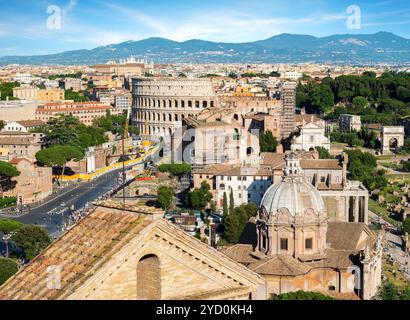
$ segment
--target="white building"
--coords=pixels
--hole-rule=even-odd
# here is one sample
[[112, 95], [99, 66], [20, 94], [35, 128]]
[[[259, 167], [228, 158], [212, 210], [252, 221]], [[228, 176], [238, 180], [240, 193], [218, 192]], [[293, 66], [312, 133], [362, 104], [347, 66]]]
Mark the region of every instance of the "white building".
[[301, 78], [302, 76], [302, 74], [296, 71], [288, 71], [284, 73], [284, 78], [286, 79], [295, 81]]
[[29, 74], [27, 73], [18, 73], [14, 75], [13, 80], [22, 84], [29, 84], [36, 79]]
[[314, 149], [317, 147], [321, 147], [326, 149], [330, 151], [330, 139], [325, 136], [325, 124], [322, 120], [317, 122], [312, 122], [304, 124], [299, 128], [299, 136], [293, 138], [291, 148], [294, 151], [300, 150], [301, 151], [308, 151]]
[[118, 94], [120, 95], [115, 95], [115, 100], [114, 105], [116, 109], [120, 109], [124, 111], [127, 110], [131, 110], [132, 98], [130, 94]]

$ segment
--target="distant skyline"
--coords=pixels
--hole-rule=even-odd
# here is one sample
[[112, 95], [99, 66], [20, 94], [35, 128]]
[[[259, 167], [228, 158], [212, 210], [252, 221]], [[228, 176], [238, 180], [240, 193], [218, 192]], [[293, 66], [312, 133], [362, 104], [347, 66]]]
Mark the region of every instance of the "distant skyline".
[[[176, 0], [172, 1], [158, 0], [120, 0], [116, 1], [88, 0], [13, 0], [8, 3], [0, 21], [0, 56], [46, 54], [79, 49], [90, 49], [98, 46], [153, 37], [163, 37], [178, 41], [193, 39], [232, 42], [245, 42], [263, 39], [282, 33], [307, 34], [320, 37], [335, 34], [363, 34], [387, 31], [410, 39], [410, 5], [407, 0], [363, 0], [357, 1], [289, 0], [203, 0]], [[349, 29], [346, 24], [349, 14], [346, 9], [352, 5], [359, 6], [361, 13], [361, 29]], [[54, 20], [56, 16], [61, 16], [61, 21]]]

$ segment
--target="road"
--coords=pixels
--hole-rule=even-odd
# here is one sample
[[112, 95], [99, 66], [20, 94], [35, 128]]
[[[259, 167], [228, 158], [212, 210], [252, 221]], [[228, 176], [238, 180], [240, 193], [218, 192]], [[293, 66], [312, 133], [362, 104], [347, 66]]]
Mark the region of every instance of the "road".
[[405, 276], [410, 280], [410, 255], [406, 254], [403, 248], [403, 242], [401, 237], [398, 233], [396, 228], [371, 211], [369, 209], [369, 217], [372, 218], [376, 221], [380, 221], [381, 223], [385, 223], [389, 225], [392, 231], [386, 231], [385, 236], [385, 241], [387, 245], [384, 250], [387, 254], [392, 256], [392, 257], [400, 266], [400, 268]]
[[[74, 210], [77, 210], [86, 206], [87, 203], [96, 199], [114, 188], [117, 184], [117, 179], [121, 169], [108, 173], [90, 182], [83, 182], [78, 186], [53, 199], [41, 206], [31, 210], [27, 213], [21, 216], [15, 217], [8, 216], [8, 218], [16, 220], [26, 224], [36, 224], [44, 227], [53, 235], [57, 235], [61, 230], [65, 219], [70, 215], [69, 207], [74, 206]], [[61, 206], [63, 201], [65, 203], [65, 207]]]

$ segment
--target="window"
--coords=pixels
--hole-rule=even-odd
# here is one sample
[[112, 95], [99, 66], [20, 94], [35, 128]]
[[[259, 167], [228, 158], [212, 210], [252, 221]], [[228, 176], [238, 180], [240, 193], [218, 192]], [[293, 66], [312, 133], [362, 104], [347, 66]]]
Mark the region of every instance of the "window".
[[305, 249], [311, 250], [312, 248], [313, 250], [313, 240], [312, 238], [309, 238], [305, 239]]
[[311, 143], [314, 142], [314, 137], [312, 134], [310, 137], [310, 141]]
[[281, 238], [280, 241], [280, 249], [282, 250], [286, 250], [287, 252], [288, 248], [288, 239], [286, 238]]
[[225, 190], [225, 184], [220, 184], [220, 190]]
[[323, 175], [320, 179], [320, 180], [323, 184], [326, 180], [326, 179]]
[[231, 181], [233, 179], [231, 178], [233, 177], [229, 176], [227, 177], [228, 181]]

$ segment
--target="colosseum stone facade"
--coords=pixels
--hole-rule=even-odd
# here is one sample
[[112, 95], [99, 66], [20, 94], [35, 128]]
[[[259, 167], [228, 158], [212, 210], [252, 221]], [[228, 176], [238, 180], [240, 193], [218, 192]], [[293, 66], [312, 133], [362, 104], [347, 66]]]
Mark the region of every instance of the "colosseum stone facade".
[[177, 128], [181, 128], [183, 119], [196, 114], [205, 108], [215, 106], [217, 102], [217, 98], [209, 79], [168, 78], [133, 78], [132, 85], [133, 98], [132, 113], [132, 122], [140, 128], [141, 134], [157, 136], [169, 136], [173, 134]]

